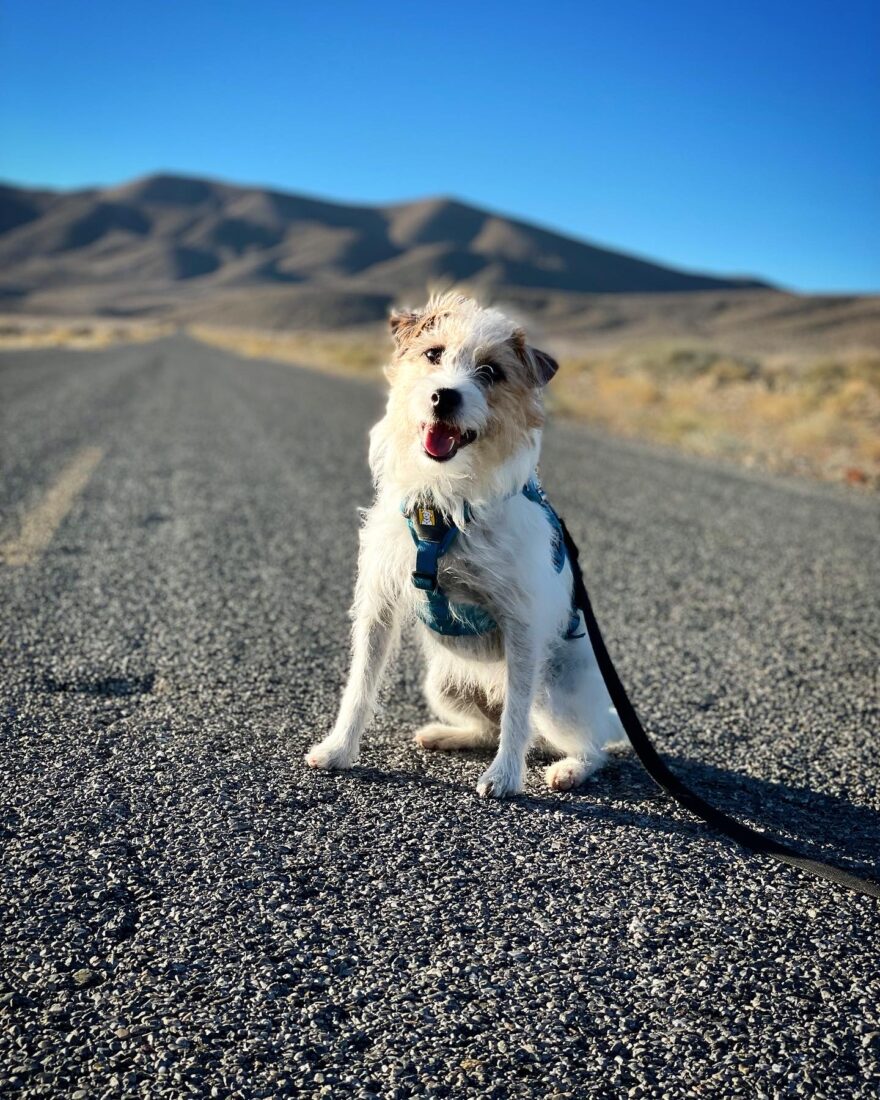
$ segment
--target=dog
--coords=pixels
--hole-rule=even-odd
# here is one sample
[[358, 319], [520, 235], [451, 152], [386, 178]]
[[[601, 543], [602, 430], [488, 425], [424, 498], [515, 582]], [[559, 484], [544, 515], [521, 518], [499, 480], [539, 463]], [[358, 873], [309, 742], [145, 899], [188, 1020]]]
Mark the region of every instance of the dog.
[[603, 763], [608, 745], [622, 734], [578, 610], [573, 607], [573, 578], [558, 519], [536, 477], [544, 418], [543, 391], [558, 369], [553, 357], [529, 345], [523, 330], [501, 312], [450, 291], [432, 298], [422, 310], [393, 311], [389, 320], [395, 349], [385, 373], [391, 385], [385, 415], [370, 432], [369, 460], [376, 488], [375, 504], [364, 514], [354, 601], [351, 669], [332, 732], [308, 751], [306, 762], [317, 769], [349, 769], [358, 758], [361, 736], [373, 712], [381, 680], [407, 621], [414, 621], [428, 661], [424, 694], [437, 719], [416, 731], [415, 742], [425, 750], [457, 750], [498, 745], [493, 761], [478, 779], [477, 792], [484, 797], [511, 797], [523, 788], [527, 751], [534, 741], [559, 758], [545, 769], [546, 784], [559, 791], [577, 787]]

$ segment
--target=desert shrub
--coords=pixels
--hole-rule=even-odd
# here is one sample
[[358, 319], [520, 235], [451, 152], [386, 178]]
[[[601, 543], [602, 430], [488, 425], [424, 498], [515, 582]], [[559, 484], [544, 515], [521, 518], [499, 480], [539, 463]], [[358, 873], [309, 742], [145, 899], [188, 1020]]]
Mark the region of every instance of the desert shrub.
[[755, 382], [763, 379], [763, 373], [761, 365], [757, 360], [728, 356], [717, 357], [709, 369], [708, 373], [714, 384], [718, 386], [723, 386], [736, 383]]
[[864, 383], [871, 388], [880, 391], [880, 354], [865, 352], [830, 358], [824, 358], [811, 363], [804, 372], [804, 382], [810, 390], [822, 396], [839, 392], [851, 381], [856, 380]]

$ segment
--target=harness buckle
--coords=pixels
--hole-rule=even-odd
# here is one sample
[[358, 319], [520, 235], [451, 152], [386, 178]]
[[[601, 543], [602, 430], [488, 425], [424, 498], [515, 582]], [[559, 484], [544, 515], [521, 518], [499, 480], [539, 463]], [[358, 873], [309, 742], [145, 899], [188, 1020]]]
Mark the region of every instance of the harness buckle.
[[423, 591], [432, 592], [436, 591], [438, 586], [438, 579], [436, 573], [432, 574], [420, 572], [416, 570], [412, 572], [411, 576], [414, 587]]

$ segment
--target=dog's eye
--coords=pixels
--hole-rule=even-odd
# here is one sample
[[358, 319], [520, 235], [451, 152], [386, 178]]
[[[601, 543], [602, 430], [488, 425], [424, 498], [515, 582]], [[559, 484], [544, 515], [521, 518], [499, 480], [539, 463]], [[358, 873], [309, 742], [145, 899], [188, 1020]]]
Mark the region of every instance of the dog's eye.
[[502, 369], [493, 363], [483, 363], [478, 366], [475, 373], [477, 380], [484, 385], [490, 385], [505, 381], [505, 375]]
[[436, 364], [440, 361], [444, 348], [437, 346], [439, 347], [433, 347], [428, 349], [424, 352], [425, 356], [431, 364]]

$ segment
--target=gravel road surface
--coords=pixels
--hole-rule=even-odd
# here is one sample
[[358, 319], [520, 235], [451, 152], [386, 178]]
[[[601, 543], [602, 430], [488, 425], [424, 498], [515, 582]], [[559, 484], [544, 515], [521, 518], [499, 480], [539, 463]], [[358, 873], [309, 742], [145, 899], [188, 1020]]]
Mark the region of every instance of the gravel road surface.
[[[2, 917], [0, 1091], [23, 1097], [708, 1097], [875, 1097], [880, 1087], [880, 914], [877, 903], [744, 853], [669, 805], [626, 753], [576, 794], [546, 791], [536, 761], [523, 796], [509, 803], [481, 802], [473, 790], [486, 754], [424, 755], [409, 735], [426, 718], [413, 646], [394, 670], [357, 770], [339, 777], [306, 769], [303, 750], [329, 727], [347, 664], [347, 611], [353, 580], [359, 506], [370, 503], [365, 434], [382, 401], [371, 386], [230, 355], [180, 338], [98, 352], [33, 351], [0, 355], [2, 731]], [[877, 498], [722, 469], [556, 423], [548, 432], [543, 477], [583, 549], [589, 585], [612, 652], [647, 726], [678, 771], [725, 809], [858, 869], [880, 865], [880, 755], [877, 750], [880, 619]]]

